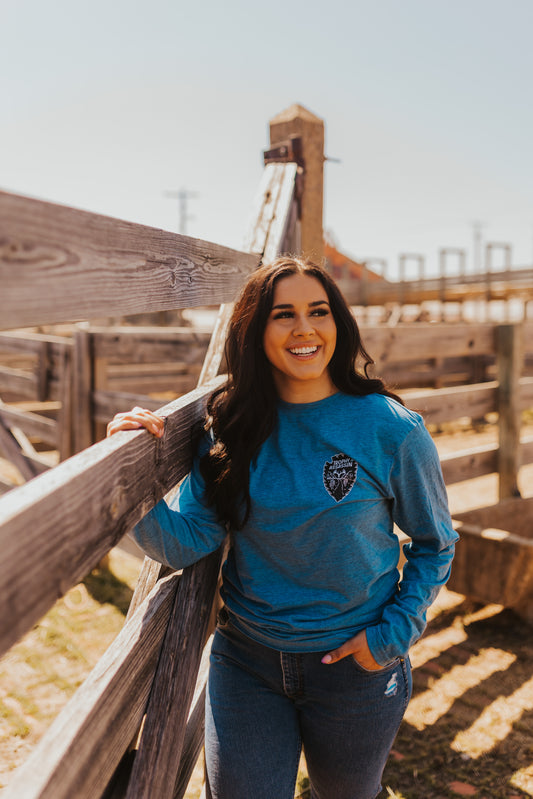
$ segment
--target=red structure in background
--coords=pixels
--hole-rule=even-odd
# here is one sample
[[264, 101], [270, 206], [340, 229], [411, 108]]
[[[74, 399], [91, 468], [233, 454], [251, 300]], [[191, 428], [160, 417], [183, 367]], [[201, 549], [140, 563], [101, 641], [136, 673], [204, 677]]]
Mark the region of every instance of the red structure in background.
[[[335, 280], [346, 279], [352, 279], [359, 280], [363, 279], [364, 262], [357, 262], [337, 250], [333, 243], [326, 239], [324, 242], [324, 252], [325, 266]], [[367, 268], [366, 271], [366, 279], [370, 282], [382, 281], [385, 279], [381, 275]]]

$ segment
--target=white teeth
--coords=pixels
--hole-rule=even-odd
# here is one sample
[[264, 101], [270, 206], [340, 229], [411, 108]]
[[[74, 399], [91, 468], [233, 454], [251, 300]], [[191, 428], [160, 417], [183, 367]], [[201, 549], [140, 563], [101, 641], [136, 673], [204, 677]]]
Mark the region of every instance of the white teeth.
[[293, 354], [302, 355], [306, 355], [311, 354], [317, 351], [319, 347], [316, 346], [312, 347], [308, 347], [290, 348], [290, 352]]

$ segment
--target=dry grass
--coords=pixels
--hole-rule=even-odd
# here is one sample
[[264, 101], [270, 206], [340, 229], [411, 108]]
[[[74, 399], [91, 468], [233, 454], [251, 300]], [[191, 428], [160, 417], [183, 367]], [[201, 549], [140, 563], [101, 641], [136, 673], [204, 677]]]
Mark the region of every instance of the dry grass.
[[110, 555], [111, 570], [96, 570], [66, 594], [28, 635], [19, 641], [0, 661], [0, 787], [6, 785], [13, 771], [27, 756], [49, 725], [79, 686], [121, 629], [140, 566], [139, 561], [115, 549]]

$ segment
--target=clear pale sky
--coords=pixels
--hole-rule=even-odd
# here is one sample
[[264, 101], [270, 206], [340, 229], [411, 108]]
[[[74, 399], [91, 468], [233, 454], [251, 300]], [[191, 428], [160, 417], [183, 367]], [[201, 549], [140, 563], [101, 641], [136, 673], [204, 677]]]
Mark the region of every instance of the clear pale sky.
[[326, 153], [342, 162], [326, 164], [324, 223], [341, 250], [356, 258], [386, 257], [393, 275], [400, 251], [426, 254], [430, 272], [436, 269], [438, 247], [467, 247], [469, 270], [473, 269], [473, 222], [482, 222], [483, 241], [511, 242], [515, 267], [533, 265], [533, 46], [533, 0], [272, 0], [267, 3], [239, 0], [213, 1], [139, 0], [0, 0], [0, 188], [170, 230], [178, 230], [178, 202], [165, 196], [167, 190], [185, 189], [198, 195], [189, 201], [188, 234], [240, 248], [262, 167], [262, 152], [268, 145], [268, 120], [290, 105], [298, 102], [326, 121]]

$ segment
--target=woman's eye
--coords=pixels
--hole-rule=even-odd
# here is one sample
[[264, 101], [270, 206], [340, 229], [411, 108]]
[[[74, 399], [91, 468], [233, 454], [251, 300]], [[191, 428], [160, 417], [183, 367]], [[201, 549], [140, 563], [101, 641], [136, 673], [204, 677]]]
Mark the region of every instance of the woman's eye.
[[285, 319], [292, 318], [293, 314], [292, 312], [287, 310], [288, 311], [281, 311], [276, 313], [273, 318], [276, 320], [281, 319]]
[[329, 310], [325, 308], [316, 308], [318, 309], [314, 309], [311, 313], [312, 316], [317, 316], [321, 317], [325, 316], [329, 314]]

